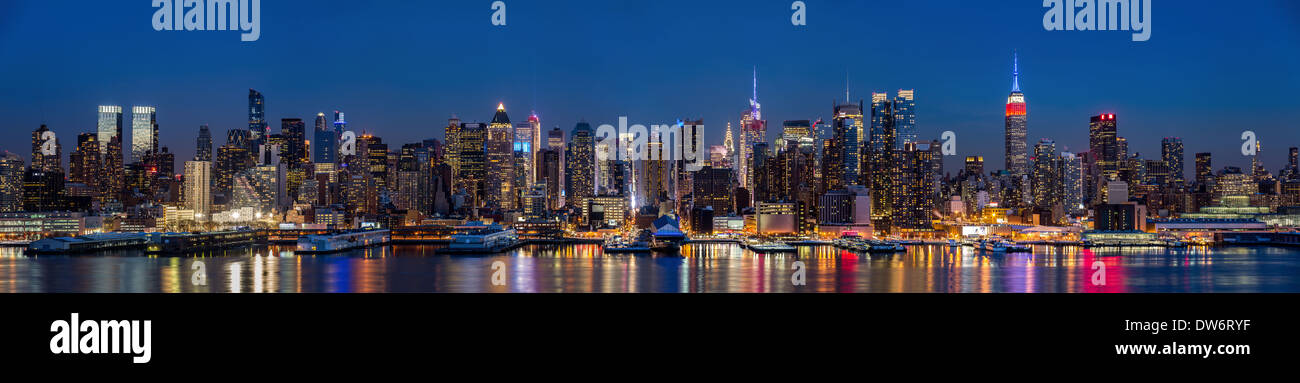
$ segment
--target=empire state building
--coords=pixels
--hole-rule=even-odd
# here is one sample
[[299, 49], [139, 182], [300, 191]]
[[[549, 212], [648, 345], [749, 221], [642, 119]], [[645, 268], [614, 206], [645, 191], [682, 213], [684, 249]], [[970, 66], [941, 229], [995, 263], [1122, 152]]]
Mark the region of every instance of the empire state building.
[[1018, 79], [1018, 55], [1013, 60], [1013, 79], [1012, 90], [1007, 99], [1005, 113], [1005, 152], [1006, 170], [1012, 175], [1024, 175], [1028, 173], [1027, 130], [1027, 106], [1024, 95], [1020, 89]]

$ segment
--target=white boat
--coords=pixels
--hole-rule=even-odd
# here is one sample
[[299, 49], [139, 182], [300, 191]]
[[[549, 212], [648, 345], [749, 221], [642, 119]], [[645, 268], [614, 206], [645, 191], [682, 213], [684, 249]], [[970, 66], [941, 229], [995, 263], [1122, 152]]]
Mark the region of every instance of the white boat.
[[781, 242], [761, 242], [755, 243], [747, 244], [751, 251], [762, 253], [772, 253], [793, 252], [797, 252], [796, 248], [785, 243]]
[[330, 234], [318, 235], [310, 235], [299, 238], [296, 248], [294, 253], [331, 253], [385, 244], [391, 242], [391, 235], [389, 230], [365, 230], [363, 231], [348, 231]]
[[998, 240], [986, 240], [980, 243], [980, 249], [984, 251], [990, 252], [1005, 253], [1007, 249], [1006, 245], [1002, 241]]
[[512, 249], [523, 244], [515, 230], [498, 224], [485, 225], [480, 222], [472, 222], [466, 226], [458, 227], [458, 232], [452, 235], [451, 242], [447, 248], [439, 250], [440, 253], [455, 254], [487, 254], [496, 253]]

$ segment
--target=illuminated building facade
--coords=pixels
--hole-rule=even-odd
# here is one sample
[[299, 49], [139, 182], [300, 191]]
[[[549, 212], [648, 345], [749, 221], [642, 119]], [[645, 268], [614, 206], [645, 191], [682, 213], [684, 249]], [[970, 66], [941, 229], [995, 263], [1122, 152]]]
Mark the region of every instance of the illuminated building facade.
[[1184, 165], [1184, 147], [1182, 139], [1177, 137], [1167, 137], [1162, 139], [1161, 150], [1161, 158], [1168, 167], [1169, 178], [1165, 181], [1170, 185], [1176, 188], [1181, 188], [1185, 182]]
[[157, 152], [158, 148], [158, 125], [156, 119], [156, 109], [151, 106], [136, 106], [132, 108], [132, 129], [131, 158], [132, 162], [143, 162], [146, 155], [152, 152]]
[[1011, 175], [1027, 175], [1029, 170], [1028, 165], [1027, 122], [1027, 105], [1025, 97], [1020, 88], [1019, 83], [1018, 56], [1014, 58], [1012, 91], [1007, 99], [1005, 110], [1005, 147], [1006, 169]]
[[185, 206], [196, 214], [200, 214], [206, 217], [211, 211], [211, 201], [212, 169], [211, 162], [205, 161], [187, 161], [185, 164]]
[[25, 164], [22, 158], [15, 153], [5, 152], [0, 158], [0, 212], [16, 212], [22, 210], [23, 198], [23, 184], [25, 173]]
[[487, 127], [485, 142], [486, 168], [484, 201], [489, 204], [507, 210], [513, 209], [514, 195], [514, 165], [512, 149], [513, 139], [513, 129], [505, 109], [504, 104], [500, 104], [491, 122]]
[[564, 167], [565, 179], [565, 195], [566, 203], [571, 206], [579, 206], [580, 202], [595, 194], [596, 187], [595, 181], [596, 173], [595, 133], [589, 123], [579, 122], [572, 131], [571, 138], [566, 151], [566, 157], [569, 161], [568, 166]]

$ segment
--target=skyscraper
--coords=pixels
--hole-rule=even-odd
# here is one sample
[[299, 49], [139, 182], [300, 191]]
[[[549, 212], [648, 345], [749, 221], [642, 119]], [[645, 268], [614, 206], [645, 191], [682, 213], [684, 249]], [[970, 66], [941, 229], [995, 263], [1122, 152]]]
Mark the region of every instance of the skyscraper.
[[896, 182], [903, 182], [897, 177], [908, 171], [912, 171], [916, 169], [903, 169], [895, 160], [897, 150], [894, 149], [897, 137], [891, 103], [886, 93], [872, 93], [871, 122], [863, 164], [858, 166], [863, 172], [860, 178], [865, 181], [870, 189], [884, 192], [872, 193], [873, 201], [872, 205], [873, 223], [879, 230], [890, 230], [894, 212], [893, 200], [898, 194], [886, 191], [897, 190]]
[[757, 93], [757, 78], [755, 67], [753, 79], [753, 95], [749, 101], [750, 107], [742, 115], [741, 120], [738, 164], [739, 168], [738, 174], [740, 187], [753, 190], [754, 166], [754, 157], [753, 148], [755, 144], [765, 142], [766, 138], [766, 128], [767, 122], [762, 117], [761, 105], [758, 100]]
[[565, 179], [565, 194], [566, 204], [570, 206], [582, 206], [585, 199], [595, 195], [595, 171], [596, 167], [595, 144], [595, 133], [589, 123], [579, 122], [572, 131], [565, 157], [569, 160], [568, 166], [564, 167]]
[[1184, 152], [1182, 139], [1177, 137], [1167, 137], [1162, 140], [1162, 159], [1167, 166], [1170, 173], [1168, 183], [1175, 188], [1181, 188], [1185, 181], [1184, 166]]
[[544, 185], [545, 189], [545, 204], [548, 209], [556, 209], [560, 208], [564, 201], [561, 197], [561, 180], [563, 172], [560, 165], [561, 152], [557, 150], [548, 148], [537, 152], [538, 161], [537, 166], [538, 178], [536, 182], [538, 186]]
[[1012, 90], [1007, 99], [1005, 114], [1005, 147], [1006, 169], [1011, 175], [1026, 175], [1028, 171], [1027, 124], [1027, 106], [1024, 94], [1022, 93], [1019, 85], [1018, 56], [1014, 56], [1013, 61], [1013, 79]]
[[77, 144], [73, 152], [70, 156], [70, 165], [69, 178], [72, 182], [81, 183], [93, 188], [97, 188], [99, 181], [99, 176], [102, 171], [99, 152], [98, 135], [95, 133], [82, 133], [78, 135]]
[[513, 134], [512, 150], [513, 154], [515, 179], [516, 191], [516, 201], [521, 200], [522, 196], [530, 190], [527, 186], [531, 185], [540, 177], [537, 173], [537, 164], [541, 160], [534, 154], [543, 149], [534, 145], [537, 139], [533, 134], [534, 126], [530, 123], [515, 123]]
[[473, 206], [482, 206], [486, 191], [484, 183], [487, 166], [485, 147], [485, 142], [487, 138], [487, 125], [480, 123], [463, 123], [456, 134], [458, 168], [454, 177], [455, 189], [464, 190], [471, 200], [467, 202]]
[[1061, 167], [1061, 173], [1062, 190], [1061, 194], [1064, 213], [1077, 215], [1086, 212], [1083, 205], [1084, 187], [1083, 177], [1082, 158], [1074, 153], [1069, 152], [1065, 152], [1061, 155], [1063, 163]]
[[[561, 170], [558, 175], [559, 179], [558, 181], [560, 186], [565, 185], [565, 178], [566, 174], [563, 169], [566, 169], [568, 165], [567, 161], [566, 150], [567, 143], [564, 132], [556, 125], [553, 129], [546, 133], [546, 142], [544, 148], [556, 151], [559, 157], [558, 162]], [[563, 196], [564, 189], [558, 190]]]
[[132, 108], [132, 126], [131, 163], [139, 163], [143, 162], [147, 153], [158, 152], [158, 125], [156, 119], [156, 109], [151, 106], [136, 106]]
[[861, 144], [864, 139], [863, 135], [864, 127], [864, 106], [861, 100], [858, 104], [850, 104], [846, 99], [846, 104], [834, 106], [833, 111], [832, 127], [835, 154], [829, 156], [831, 174], [825, 175], [830, 183], [828, 190], [837, 190], [847, 186], [861, 184]]
[[51, 131], [43, 123], [39, 128], [35, 129], [32, 134], [31, 151], [31, 167], [44, 172], [56, 172], [62, 174], [61, 149], [61, 144], [55, 140], [55, 145], [52, 147], [53, 151], [51, 155], [45, 155], [46, 133]]
[[[122, 110], [120, 106], [98, 106], [98, 140], [100, 147], [99, 153], [103, 156], [114, 156], [118, 157], [117, 163], [121, 163], [121, 153], [111, 153], [108, 147], [113, 138], [121, 136], [122, 132]], [[107, 165], [107, 160], [103, 162]]]
[[0, 157], [0, 212], [17, 212], [22, 210], [23, 206], [24, 178], [26, 172], [24, 162], [21, 157], [16, 154], [8, 152], [4, 152]]
[[123, 121], [122, 110], [121, 106], [99, 106], [97, 134], [100, 146], [101, 164], [99, 191], [101, 201], [116, 200], [125, 185], [125, 179], [122, 146]]
[[878, 227], [896, 234], [933, 232], [933, 220], [931, 212], [935, 209], [935, 199], [931, 197], [935, 189], [936, 178], [932, 176], [933, 162], [941, 159], [934, 156], [935, 152], [930, 149], [930, 143], [907, 143], [902, 150], [892, 151], [896, 157], [895, 166], [881, 171], [894, 174], [889, 178], [894, 182], [889, 189], [878, 189], [886, 192], [872, 194], [893, 194], [892, 198], [886, 200], [891, 204], [891, 213], [883, 219], [887, 224]]
[[512, 147], [513, 139], [512, 126], [503, 103], [498, 106], [491, 122], [487, 127], [485, 146], [486, 166], [485, 186], [487, 190], [484, 196], [484, 201], [506, 210], [513, 209], [513, 201], [514, 179]]
[[900, 89], [894, 99], [893, 106], [893, 118], [896, 134], [895, 149], [902, 149], [906, 143], [918, 142], [916, 127], [916, 122], [914, 90], [902, 90]]
[[1214, 172], [1211, 153], [1206, 152], [1204, 153], [1198, 153], [1195, 155], [1196, 177], [1196, 182], [1200, 187], [1201, 185], [1208, 186], [1214, 179]]
[[[453, 179], [458, 179], [458, 175], [460, 170], [460, 149], [459, 142], [460, 136], [461, 122], [459, 118], [454, 115], [448, 119], [448, 123], [444, 128], [444, 134], [447, 149], [445, 161], [451, 169], [451, 175]], [[452, 187], [457, 189], [457, 186]]]
[[1282, 177], [1284, 181], [1295, 181], [1300, 180], [1300, 148], [1290, 146], [1288, 154], [1288, 163], [1282, 172]]
[[199, 161], [187, 161], [185, 164], [185, 206], [194, 211], [197, 217], [209, 216], [211, 209], [211, 187], [212, 183], [211, 176], [211, 162], [207, 161]]
[[1091, 193], [1095, 198], [1091, 201], [1092, 205], [1100, 204], [1105, 202], [1106, 184], [1110, 181], [1119, 180], [1119, 162], [1124, 159], [1122, 154], [1120, 140], [1117, 134], [1117, 122], [1114, 114], [1102, 114], [1090, 118], [1090, 140], [1089, 153], [1096, 167], [1096, 171], [1088, 182]]
[[1056, 154], [1056, 146], [1053, 140], [1044, 138], [1035, 146], [1034, 155], [1034, 164], [1031, 177], [1032, 185], [1033, 205], [1043, 209], [1049, 209], [1062, 202], [1062, 178], [1059, 167], [1061, 163]]
[[261, 145], [270, 134], [269, 127], [265, 120], [265, 101], [263, 95], [259, 92], [253, 89], [249, 89], [248, 103], [249, 111], [249, 126], [250, 138], [252, 141], [253, 149]]
[[284, 118], [281, 122], [281, 136], [283, 137], [285, 146], [282, 149], [282, 160], [291, 168], [301, 168], [310, 162], [305, 129], [305, 124], [303, 120], [298, 118]]
[[310, 161], [308, 143], [306, 139], [305, 124], [302, 119], [294, 118], [286, 118], [281, 121], [281, 135], [284, 140], [284, 145], [281, 149], [281, 156], [286, 168], [286, 188], [289, 198], [296, 200], [302, 184], [307, 177], [306, 169]]
[[327, 116], [323, 113], [318, 113], [315, 122], [315, 127], [312, 139], [312, 146], [314, 154], [314, 163], [322, 163], [333, 164], [337, 162], [338, 150], [338, 142], [339, 138]]
[[982, 177], [984, 173], [984, 158], [981, 156], [968, 156], [965, 161], [965, 165], [964, 169], [967, 176], [974, 177]]
[[[548, 147], [548, 143], [543, 136], [543, 132], [541, 127], [540, 118], [534, 110], [529, 116], [527, 120], [529, 127], [529, 136], [531, 139], [531, 150], [536, 158], [535, 154]], [[541, 177], [536, 174], [536, 169], [530, 176], [531, 183]], [[559, 149], [562, 153], [564, 144], [562, 141]]]
[[211, 162], [212, 158], [213, 144], [211, 135], [208, 124], [200, 125], [199, 133], [196, 142], [196, 148], [195, 161], [206, 161]]

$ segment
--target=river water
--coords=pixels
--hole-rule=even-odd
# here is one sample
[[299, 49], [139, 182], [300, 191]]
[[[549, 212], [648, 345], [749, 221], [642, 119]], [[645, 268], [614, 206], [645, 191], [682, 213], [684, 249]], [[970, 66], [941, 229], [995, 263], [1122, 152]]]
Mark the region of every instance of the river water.
[[438, 255], [437, 246], [399, 245], [331, 255], [294, 255], [288, 247], [264, 246], [189, 257], [153, 257], [134, 251], [85, 256], [25, 256], [22, 249], [0, 248], [0, 292], [255, 293], [298, 292], [350, 293], [355, 292], [745, 292], [1012, 292], [1300, 292], [1300, 249], [1275, 247], [1194, 247], [1186, 249], [1142, 248], [1091, 250], [1074, 247], [1036, 246], [1032, 254], [986, 254], [968, 247], [914, 246], [905, 253], [881, 255], [848, 252], [829, 247], [804, 247], [796, 254], [766, 255], [753, 253], [734, 244], [693, 244], [684, 246], [681, 256], [651, 255], [605, 255], [597, 245], [529, 246], [506, 253], [473, 257]]

